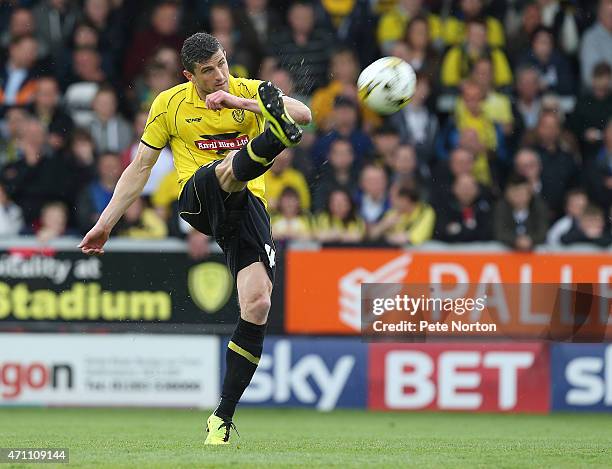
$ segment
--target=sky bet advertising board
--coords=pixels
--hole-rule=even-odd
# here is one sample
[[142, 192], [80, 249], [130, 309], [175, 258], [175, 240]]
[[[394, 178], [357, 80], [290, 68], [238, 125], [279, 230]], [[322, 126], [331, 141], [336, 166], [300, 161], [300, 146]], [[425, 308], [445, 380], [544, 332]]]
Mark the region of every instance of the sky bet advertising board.
[[[312, 407], [322, 411], [328, 411], [340, 407], [365, 408], [366, 402], [367, 345], [356, 339], [331, 339], [267, 337], [264, 343], [264, 349], [256, 373], [241, 400], [241, 405], [281, 406], [296, 407]], [[222, 342], [221, 357], [225, 356], [228, 340]], [[222, 360], [221, 377], [224, 372], [224, 360]]]

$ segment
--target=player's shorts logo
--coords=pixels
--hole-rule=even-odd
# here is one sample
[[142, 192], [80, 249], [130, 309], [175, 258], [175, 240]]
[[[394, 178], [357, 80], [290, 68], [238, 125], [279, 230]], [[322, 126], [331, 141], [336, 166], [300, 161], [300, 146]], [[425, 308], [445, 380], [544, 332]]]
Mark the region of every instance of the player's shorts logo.
[[231, 296], [233, 289], [233, 278], [227, 267], [223, 264], [215, 262], [205, 262], [192, 267], [188, 274], [188, 286], [190, 295], [195, 304], [202, 310], [208, 313], [215, 313], [225, 305]]
[[233, 119], [238, 123], [243, 123], [245, 119], [245, 113], [244, 109], [234, 109], [232, 112]]

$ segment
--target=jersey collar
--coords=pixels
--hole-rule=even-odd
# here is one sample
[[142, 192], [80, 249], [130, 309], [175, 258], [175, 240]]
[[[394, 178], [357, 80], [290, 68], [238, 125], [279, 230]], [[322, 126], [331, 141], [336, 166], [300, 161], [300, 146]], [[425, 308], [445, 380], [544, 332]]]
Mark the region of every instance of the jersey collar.
[[189, 82], [188, 85], [185, 102], [192, 104], [196, 107], [202, 108], [206, 108], [205, 101], [200, 98], [195, 88], [194, 82]]

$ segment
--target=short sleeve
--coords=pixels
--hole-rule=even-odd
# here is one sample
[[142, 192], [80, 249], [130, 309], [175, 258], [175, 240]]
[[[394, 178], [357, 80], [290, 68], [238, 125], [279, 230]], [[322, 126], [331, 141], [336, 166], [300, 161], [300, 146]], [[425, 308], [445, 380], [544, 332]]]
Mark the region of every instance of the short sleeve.
[[161, 94], [156, 97], [151, 106], [145, 128], [141, 140], [144, 144], [152, 148], [160, 150], [165, 147], [168, 142], [170, 135], [167, 126], [167, 106]]

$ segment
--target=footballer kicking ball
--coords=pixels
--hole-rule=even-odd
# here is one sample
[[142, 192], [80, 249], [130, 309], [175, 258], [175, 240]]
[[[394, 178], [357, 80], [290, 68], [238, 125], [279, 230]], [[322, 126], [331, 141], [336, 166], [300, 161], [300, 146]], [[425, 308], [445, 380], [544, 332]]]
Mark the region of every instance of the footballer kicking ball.
[[361, 73], [358, 79], [358, 92], [360, 100], [368, 107], [378, 113], [385, 115], [392, 114], [398, 111], [408, 103], [414, 94], [416, 85], [416, 76], [412, 67], [402, 59], [389, 56], [377, 60], [365, 68]]

